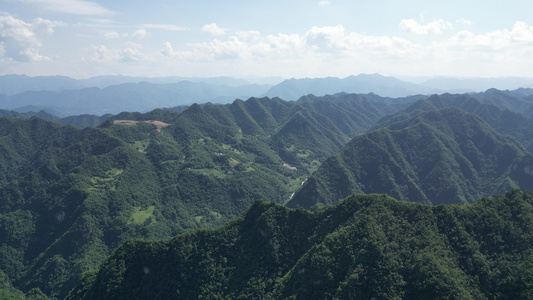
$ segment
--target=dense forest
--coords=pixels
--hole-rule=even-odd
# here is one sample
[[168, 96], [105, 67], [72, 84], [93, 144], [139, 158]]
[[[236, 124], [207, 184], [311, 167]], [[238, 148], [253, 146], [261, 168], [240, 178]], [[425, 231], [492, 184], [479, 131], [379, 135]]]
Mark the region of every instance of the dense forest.
[[[393, 227], [399, 229], [423, 217], [416, 212], [401, 215], [407, 210], [431, 212], [451, 210], [456, 220], [462, 211], [473, 211], [487, 203], [523, 198], [525, 210], [531, 204], [530, 194], [518, 191], [532, 189], [533, 159], [530, 153], [533, 143], [530, 90], [504, 91], [491, 90], [479, 94], [419, 96], [397, 98], [342, 93], [320, 97], [307, 95], [294, 102], [275, 98], [252, 98], [222, 105], [209, 103], [154, 110], [147, 113], [126, 112], [99, 117], [86, 115], [57, 118], [43, 112], [25, 114], [3, 111], [0, 121], [0, 279], [4, 284], [1, 293], [29, 299], [65, 298], [74, 287], [69, 297], [99, 298], [101, 293], [126, 298], [141, 292], [133, 288], [142, 278], [128, 273], [126, 257], [153, 257], [161, 264], [175, 240], [181, 243], [168, 267], [177, 267], [170, 277], [191, 282], [188, 287], [176, 281], [161, 289], [160, 297], [250, 297], [283, 298], [311, 296], [304, 290], [315, 290], [319, 298], [344, 298], [363, 290], [349, 290], [355, 283], [369, 287], [368, 294], [379, 298], [388, 295], [409, 298], [420, 291], [411, 280], [427, 262], [447, 267], [441, 271], [455, 278], [448, 287], [461, 286], [461, 293], [451, 297], [460, 298], [465, 295], [478, 298], [507, 295], [510, 287], [522, 283], [496, 284], [499, 279], [525, 280], [530, 272], [527, 252], [531, 247], [519, 241], [521, 249], [483, 249], [484, 264], [463, 266], [466, 253], [458, 249], [477, 243], [485, 248], [485, 234], [503, 236], [502, 231], [486, 232], [461, 223], [473, 240], [461, 239], [454, 248], [443, 241], [448, 238], [444, 230], [432, 233], [445, 243], [431, 246], [446, 252], [449, 262], [432, 261], [442, 253], [407, 258], [409, 251], [425, 252], [422, 240], [397, 253], [389, 249], [390, 279], [387, 290], [380, 294], [366, 280], [369, 266], [363, 261], [330, 271], [329, 279], [306, 278], [307, 282], [319, 281], [330, 283], [308, 286], [298, 281], [293, 267], [311, 257], [309, 253], [340, 228], [342, 217], [335, 212], [348, 204], [324, 208], [354, 193], [384, 193], [404, 202], [420, 202], [416, 204], [401, 203], [386, 196], [356, 197], [341, 203], [380, 204], [396, 217], [372, 245], [378, 246]], [[347, 244], [325, 251], [336, 257], [351, 248], [344, 259], [365, 260], [353, 231], [344, 237]], [[270, 232], [261, 228], [258, 233], [269, 237], [268, 244], [241, 236], [259, 219], [276, 228], [276, 238], [270, 241]], [[520, 267], [524, 274], [478, 273], [501, 263]], [[145, 291], [167, 281], [153, 276]], [[431, 207], [426, 204], [473, 203], [472, 205]], [[267, 206], [280, 216], [265, 216]], [[485, 200], [492, 195], [505, 193], [513, 188], [513, 193]], [[311, 208], [314, 212], [288, 208], [284, 206]], [[359, 223], [359, 231], [375, 223]], [[487, 214], [481, 214], [479, 222], [486, 223]], [[281, 215], [292, 217], [278, 224]], [[363, 214], [349, 222], [362, 222]], [[365, 218], [382, 219], [369, 213]], [[408, 238], [398, 236], [395, 244]], [[410, 266], [420, 258], [418, 267]], [[316, 266], [314, 273], [325, 271]], [[292, 228], [294, 233], [278, 228]], [[498, 261], [493, 255], [505, 256]], [[273, 265], [260, 265], [273, 260]]]
[[385, 195], [367, 195], [351, 196], [328, 208], [318, 208], [314, 211], [287, 208], [271, 202], [257, 201], [244, 215], [216, 230], [201, 230], [182, 235], [167, 241], [136, 240], [127, 242], [114, 252], [97, 273], [86, 272], [78, 287], [72, 291], [67, 299], [327, 299], [528, 299], [532, 298], [533, 266], [533, 193], [514, 190], [505, 195], [485, 198], [468, 205], [448, 205], [432, 206], [416, 203], [400, 202]]

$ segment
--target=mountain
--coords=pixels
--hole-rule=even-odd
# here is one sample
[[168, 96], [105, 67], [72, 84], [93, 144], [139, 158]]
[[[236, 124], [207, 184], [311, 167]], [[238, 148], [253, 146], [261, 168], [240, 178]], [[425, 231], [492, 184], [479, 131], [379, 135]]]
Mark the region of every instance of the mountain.
[[[48, 296], [62, 298], [75, 286], [81, 273], [95, 268], [118, 246], [131, 238], [162, 239], [194, 229], [220, 225], [241, 214], [257, 199], [263, 198], [279, 203], [286, 203], [295, 191], [326, 157], [339, 150], [349, 138], [344, 132], [354, 133], [366, 130], [372, 120], [377, 121], [387, 112], [402, 108], [408, 104], [387, 104], [387, 99], [368, 100], [364, 95], [339, 95], [338, 106], [321, 102], [336, 103], [333, 97], [308, 101], [284, 101], [278, 98], [252, 98], [223, 105], [207, 104], [194, 104], [179, 112], [163, 109], [154, 110], [147, 113], [125, 112], [108, 118], [99, 127], [79, 129], [36, 118], [0, 117], [3, 132], [0, 136], [2, 181], [0, 187], [0, 269], [7, 274], [15, 287], [26, 293], [37, 287]], [[339, 116], [365, 110], [361, 105], [378, 101], [369, 107], [377, 109], [358, 122], [356, 118], [350, 123]], [[309, 143], [300, 132], [312, 132], [317, 143]], [[284, 155], [291, 148], [297, 155]]]
[[531, 297], [533, 226], [533, 194], [515, 190], [505, 195], [485, 198], [468, 205], [429, 206], [417, 203], [400, 202], [384, 195], [355, 195], [341, 201], [334, 206], [314, 212], [298, 209], [290, 209], [265, 201], [258, 201], [242, 216], [218, 229], [195, 231], [162, 241], [133, 240], [126, 243], [116, 250], [96, 272], [87, 272], [67, 299], [201, 299], [205, 298], [240, 299], [483, 299], [503, 298], [524, 299]]
[[79, 88], [78, 80], [64, 76], [45, 76], [31, 77], [24, 75], [18, 75], [12, 74], [10, 75], [6, 75], [0, 76], [0, 94], [5, 95], [13, 95], [28, 91], [39, 91], [43, 90], [50, 91], [57, 91], [65, 89]]
[[502, 134], [509, 135], [515, 138], [531, 152], [533, 151], [533, 120], [520, 113], [511, 111], [507, 109], [503, 109], [491, 104], [484, 104], [470, 95], [466, 94], [443, 94], [441, 95], [434, 95], [426, 99], [420, 100], [415, 102], [405, 109], [396, 113], [387, 115], [371, 127], [369, 131], [375, 130], [396, 122], [400, 122], [413, 117], [423, 112], [445, 108], [456, 107], [479, 116], [498, 132]]
[[[228, 77], [212, 77], [206, 78], [170, 76], [172, 77], [142, 77], [120, 76], [98, 76], [85, 79], [75, 79], [64, 76], [40, 76], [32, 77], [24, 75], [16, 75], [12, 74], [0, 76], [0, 94], [7, 95], [14, 95], [29, 91], [57, 91], [95, 87], [102, 89], [109, 86], [130, 83], [138, 83], [145, 82], [157, 84], [166, 84], [184, 81], [232, 87], [247, 86], [252, 84], [248, 81], [243, 79]], [[262, 81], [259, 77], [256, 81]], [[282, 81], [277, 79], [278, 82]]]
[[58, 124], [45, 121], [39, 118], [33, 118], [29, 120], [13, 117], [2, 117], [0, 121], [0, 158], [0, 188], [24, 175], [38, 168], [65, 149], [79, 141], [79, 130], [69, 126], [62, 126]]
[[[199, 286], [208, 294], [215, 288], [204, 274], [221, 278], [230, 273], [232, 280], [214, 284], [232, 289], [226, 296], [234, 299], [238, 296], [284, 298], [305, 292], [305, 284], [316, 280], [290, 281], [298, 271], [290, 271], [299, 261], [306, 262], [314, 250], [336, 226], [326, 222], [355, 222], [339, 215], [323, 215], [324, 205], [315, 205], [318, 196], [324, 199], [318, 202], [333, 203], [344, 197], [339, 191], [389, 193], [399, 200], [437, 203], [466, 202], [512, 188], [533, 189], [533, 158], [519, 142], [528, 141], [528, 118], [479, 101], [468, 95], [415, 96], [402, 98], [381, 97], [375, 94], [337, 94], [320, 97], [308, 95], [294, 101], [264, 97], [219, 104], [207, 103], [141, 112], [123, 112], [108, 118], [97, 127], [80, 129], [21, 114], [0, 118], [0, 268], [9, 284], [26, 295], [38, 290], [50, 297], [64, 298], [74, 286], [81, 284], [71, 297], [77, 298], [88, 292], [87, 297], [99, 298], [89, 286], [95, 278], [105, 281], [107, 277], [94, 272], [110, 254], [127, 253], [120, 245], [165, 245], [166, 239], [188, 232], [188, 236], [216, 232], [207, 245], [222, 245], [215, 239], [225, 235], [217, 231], [191, 231], [223, 225], [252, 207], [260, 211], [238, 228], [255, 230], [255, 238], [264, 235], [251, 225], [257, 221], [273, 224], [287, 216], [298, 215], [300, 221], [283, 225], [293, 229], [303, 224], [307, 230], [294, 230], [294, 237], [276, 233], [281, 239], [261, 244], [261, 240], [245, 239], [243, 243], [257, 248], [228, 250], [243, 263], [205, 274], [203, 267], [210, 266], [216, 249], [203, 254], [202, 245], [183, 246], [201, 250], [182, 253], [184, 258], [195, 256], [206, 263], [200, 267], [186, 263], [178, 266], [181, 273], [172, 277]], [[492, 292], [503, 291], [500, 276], [506, 276], [500, 270], [482, 274], [484, 297], [491, 298]], [[286, 209], [270, 203], [275, 221], [263, 214], [265, 202], [253, 204], [259, 198], [281, 204], [314, 206], [315, 213]], [[365, 202], [394, 201], [385, 196], [370, 196], [354, 205], [363, 207]], [[173, 293], [179, 289], [184, 298], [195, 296], [183, 286], [168, 284]], [[466, 280], [472, 283], [466, 290], [473, 295], [479, 295], [475, 280]], [[333, 285], [343, 299], [351, 280], [341, 287]], [[434, 208], [405, 203], [427, 213]], [[524, 131], [512, 138], [497, 132]], [[418, 289], [401, 290], [401, 286], [393, 286], [410, 296]], [[508, 274], [518, 282], [524, 273]], [[401, 273], [404, 283], [414, 273]], [[152, 274], [155, 269], [143, 266], [140, 270]], [[235, 238], [241, 229], [228, 229]], [[259, 265], [273, 257], [275, 264]], [[462, 278], [462, 273], [454, 271], [452, 278]], [[126, 284], [119, 275], [109, 275]], [[314, 272], [328, 274], [323, 267]], [[343, 207], [350, 217], [355, 212]], [[513, 97], [525, 97], [526, 90]], [[104, 269], [114, 273], [114, 266]], [[234, 289], [229, 282], [239, 282]], [[156, 257], [165, 257], [163, 250]], [[268, 290], [253, 290], [263, 286]]]
[[420, 83], [420, 85], [430, 88], [436, 89], [450, 93], [460, 93], [481, 92], [493, 88], [501, 90], [514, 90], [520, 88], [529, 88], [533, 87], [533, 78], [515, 77], [485, 78], [464, 78], [442, 77], [437, 77], [428, 79]]
[[318, 203], [331, 204], [353, 193], [386, 193], [400, 200], [435, 204], [448, 203], [466, 203], [474, 199], [508, 190], [517, 187], [517, 181], [525, 181], [524, 177], [531, 181], [531, 176], [526, 171], [511, 173], [514, 169], [525, 170], [524, 160], [529, 153], [513, 139], [498, 133], [480, 118], [457, 108], [448, 108], [435, 111], [429, 111], [369, 133], [355, 137], [337, 153], [327, 159], [294, 196], [287, 205], [291, 207], [310, 207]]
[[4, 110], [0, 109], [0, 117], [7, 116], [12, 116], [29, 119], [35, 117], [42, 119], [56, 122], [60, 124], [68, 125], [72, 125], [79, 128], [92, 127], [97, 127], [113, 115], [107, 114], [102, 116], [90, 115], [85, 114], [85, 115], [70, 116], [62, 118], [47, 111], [43, 110], [34, 111], [20, 112], [9, 110]]
[[500, 108], [505, 109], [522, 114], [528, 118], [533, 119], [533, 97], [526, 93], [507, 91], [503, 91], [492, 88], [481, 93], [473, 94], [472, 96], [477, 99], [481, 102], [485, 104], [490, 104], [496, 106]]
[[437, 89], [428, 88], [415, 84], [402, 81], [393, 77], [387, 77], [377, 74], [362, 74], [355, 76], [350, 76], [342, 79], [333, 77], [321, 78], [290, 79], [282, 82], [270, 88], [264, 95], [270, 97], [279, 97], [286, 100], [295, 100], [304, 95], [312, 94], [318, 96], [323, 96], [327, 94], [333, 94], [341, 92], [350, 93], [376, 93], [383, 97], [401, 97], [419, 94], [429, 94], [438, 93]]
[[35, 288], [31, 290], [25, 294], [21, 291], [14, 287], [5, 273], [0, 270], [0, 299], [6, 299], [29, 300], [47, 300], [51, 299], [44, 294], [39, 288]]
[[224, 103], [232, 101], [236, 98], [242, 98], [262, 94], [270, 86], [258, 85], [247, 85], [236, 87], [182, 81], [177, 83], [157, 84], [145, 82], [124, 84], [108, 86], [102, 89], [94, 87], [56, 91], [28, 91], [11, 96], [0, 95], [1, 108], [13, 110], [24, 106], [41, 106], [57, 111], [66, 116], [85, 114], [102, 115], [110, 113], [114, 114], [124, 111], [134, 111], [145, 112], [157, 108], [191, 104], [196, 102], [203, 103], [207, 102]]

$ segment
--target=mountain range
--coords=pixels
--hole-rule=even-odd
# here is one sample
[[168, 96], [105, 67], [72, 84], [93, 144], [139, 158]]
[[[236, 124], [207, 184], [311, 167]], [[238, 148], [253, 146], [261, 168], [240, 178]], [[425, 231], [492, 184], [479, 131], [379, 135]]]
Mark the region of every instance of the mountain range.
[[[449, 108], [433, 111], [425, 112], [404, 121], [393, 123], [386, 127], [355, 137], [340, 151], [325, 161], [288, 203], [290, 207], [309, 207], [318, 203], [330, 204], [353, 193], [386, 193], [400, 200], [432, 204], [455, 203], [466, 203], [485, 196], [501, 193], [513, 188], [519, 188], [518, 182], [533, 182], [533, 177], [527, 172], [521, 171], [531, 167], [527, 162], [530, 158], [525, 148], [514, 140], [498, 133], [479, 117], [456, 108]], [[533, 186], [528, 184], [520, 188], [529, 189]]]
[[[522, 87], [529, 88], [533, 87], [533, 80], [529, 78], [508, 78], [464, 79], [434, 78], [422, 83], [413, 83], [377, 74], [362, 74], [343, 78], [330, 77], [320, 78], [287, 79], [281, 82], [267, 80], [268, 84], [255, 84], [243, 79], [224, 77], [205, 78], [175, 77], [150, 78], [117, 76], [102, 76], [78, 80], [62, 76], [48, 76], [30, 77], [23, 75], [8, 75], [0, 76], [0, 109], [15, 110], [20, 113], [43, 110], [59, 117], [87, 114], [101, 116], [108, 113], [115, 114], [125, 111], [133, 111], [146, 112], [156, 108], [180, 106], [196, 103], [231, 103], [235, 98], [246, 99], [253, 97], [278, 97], [285, 100], [297, 100], [303, 95], [323, 96], [342, 92], [363, 94], [374, 93], [384, 97], [402, 97], [418, 95], [440, 94], [446, 92], [458, 92], [457, 87], [463, 87], [460, 92], [481, 92], [492, 86], [512, 90]], [[523, 89], [523, 96], [531, 95], [530, 91]], [[445, 84], [451, 80], [453, 84]], [[450, 87], [455, 85], [456, 89]]]
[[[277, 98], [253, 98], [224, 105], [192, 105], [181, 112], [160, 109], [145, 113], [123, 113], [109, 118], [97, 128], [78, 129], [35, 118], [26, 119], [14, 116], [1, 118], [4, 130], [1, 137], [3, 175], [0, 187], [0, 263], [0, 269], [7, 274], [13, 284], [26, 291], [37, 288], [48, 295], [63, 298], [75, 284], [79, 275], [84, 271], [96, 268], [110, 252], [126, 240], [137, 237], [156, 239], [166, 238], [192, 229], [220, 225], [237, 216], [260, 197], [284, 204], [307, 177], [327, 157], [340, 149], [353, 135], [361, 133], [387, 113], [395, 112], [409, 104], [406, 99], [393, 104], [387, 99], [372, 95], [368, 98], [360, 95], [340, 95], [339, 98], [326, 97], [287, 102]], [[309, 138], [300, 133], [312, 133], [315, 143], [309, 143]], [[365, 118], [351, 118], [364, 111]]]
[[362, 195], [348, 197], [332, 207], [314, 212], [287, 208], [270, 202], [258, 201], [242, 216], [218, 229], [197, 231], [164, 241], [131, 241], [124, 244], [111, 255], [98, 272], [86, 272], [79, 284], [66, 299], [186, 299], [214, 298], [249, 299], [468, 299], [499, 298], [528, 299], [532, 294], [531, 284], [533, 265], [531, 250], [533, 223], [533, 194], [515, 191], [502, 196], [486, 198], [469, 205], [430, 206], [413, 203], [400, 202], [383, 195]]
[[[44, 120], [33, 113], [3, 112], [0, 122], [0, 281], [9, 289], [0, 287], [0, 293], [25, 294], [25, 298], [44, 296], [65, 299], [110, 297], [125, 298], [147, 294], [163, 298], [217, 297], [244, 298], [320, 298], [373, 297], [425, 295], [430, 298], [437, 293], [458, 298], [490, 298], [500, 295], [527, 295], [531, 269], [529, 227], [532, 194], [515, 190], [503, 196], [487, 197], [514, 189], [532, 190], [533, 158], [528, 150], [532, 146], [531, 121], [528, 111], [530, 89], [510, 91], [489, 90], [478, 94], [415, 96], [392, 98], [369, 94], [306, 95], [293, 102], [271, 97], [254, 97], [225, 104], [203, 103], [142, 112], [124, 112], [108, 116], [96, 127], [62, 125], [56, 119]], [[358, 196], [336, 203], [353, 193], [377, 193], [386, 195]], [[460, 203], [464, 205], [429, 206], [442, 203]], [[283, 206], [311, 208], [312, 212]], [[371, 228], [382, 228], [369, 237]], [[338, 237], [344, 243], [333, 246]], [[368, 253], [382, 253], [373, 259]]]

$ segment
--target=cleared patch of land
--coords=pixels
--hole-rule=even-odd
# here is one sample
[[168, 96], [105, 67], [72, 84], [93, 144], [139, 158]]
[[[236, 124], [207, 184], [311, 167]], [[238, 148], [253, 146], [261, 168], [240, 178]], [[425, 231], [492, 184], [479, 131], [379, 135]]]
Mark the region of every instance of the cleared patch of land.
[[144, 121], [126, 120], [115, 120], [114, 119], [113, 124], [129, 126], [135, 125], [139, 123], [147, 123], [155, 125], [157, 128], [158, 132], [160, 132], [162, 128], [169, 126], [170, 124], [155, 120]]

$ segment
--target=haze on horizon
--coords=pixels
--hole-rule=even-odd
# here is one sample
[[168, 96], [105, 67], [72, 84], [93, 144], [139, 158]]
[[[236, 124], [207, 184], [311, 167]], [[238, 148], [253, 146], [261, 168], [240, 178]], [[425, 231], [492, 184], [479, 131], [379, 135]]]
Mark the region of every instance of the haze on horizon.
[[119, 75], [153, 77], [168, 76], [186, 76], [209, 77], [221, 76], [244, 77], [343, 77], [364, 73], [378, 73], [388, 76], [416, 76], [501, 77], [508, 76], [533, 77], [533, 24], [530, 17], [533, 13], [532, 0], [500, 1], [389, 1], [377, 0], [347, 1], [343, 0], [317, 1], [181, 1], [159, 0], [147, 2], [138, 1], [32, 0], [0, 0], [0, 74], [59, 75], [82, 78], [100, 75]]

